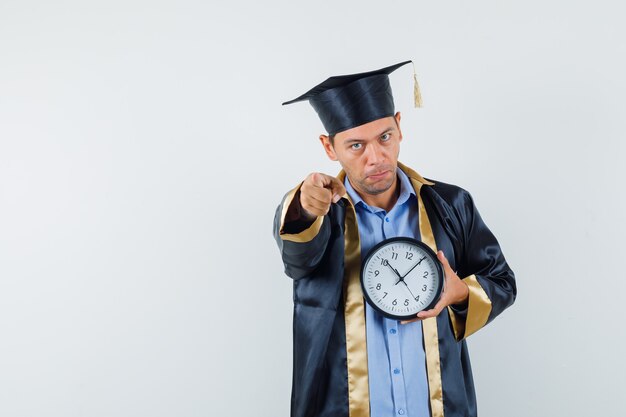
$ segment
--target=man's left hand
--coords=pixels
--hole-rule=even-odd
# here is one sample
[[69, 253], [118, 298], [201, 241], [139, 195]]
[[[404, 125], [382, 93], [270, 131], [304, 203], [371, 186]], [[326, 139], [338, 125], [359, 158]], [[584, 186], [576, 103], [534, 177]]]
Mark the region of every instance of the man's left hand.
[[444, 269], [445, 280], [444, 289], [440, 298], [436, 305], [432, 309], [419, 312], [416, 318], [411, 320], [401, 321], [401, 324], [405, 324], [421, 320], [432, 317], [436, 317], [444, 308], [450, 305], [461, 305], [466, 304], [469, 296], [469, 289], [466, 283], [462, 281], [452, 269], [447, 259], [441, 250], [437, 252], [437, 257], [442, 264]]

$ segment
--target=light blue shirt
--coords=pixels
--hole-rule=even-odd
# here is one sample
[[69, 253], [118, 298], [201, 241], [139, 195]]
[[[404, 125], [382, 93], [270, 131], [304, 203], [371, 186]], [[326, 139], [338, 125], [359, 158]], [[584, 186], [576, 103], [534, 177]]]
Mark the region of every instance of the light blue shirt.
[[[393, 416], [412, 417], [430, 417], [428, 387], [421, 321], [403, 325], [395, 320], [387, 319], [366, 303], [366, 327], [370, 404], [371, 417], [389, 417]], [[420, 240], [417, 198], [409, 178], [398, 168], [397, 173], [400, 183], [400, 195], [395, 205], [389, 212], [377, 207], [368, 206], [355, 191], [346, 177], [344, 182], [347, 192], [355, 206], [361, 245], [362, 260], [372, 247], [383, 240], [394, 237], [411, 237]]]

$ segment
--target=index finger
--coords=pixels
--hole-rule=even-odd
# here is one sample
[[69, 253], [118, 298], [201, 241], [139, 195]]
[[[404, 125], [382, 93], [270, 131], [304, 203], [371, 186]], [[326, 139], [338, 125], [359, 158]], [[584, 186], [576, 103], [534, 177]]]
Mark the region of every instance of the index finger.
[[330, 188], [333, 193], [333, 202], [337, 202], [345, 193], [346, 195], [346, 190], [344, 185], [341, 181], [334, 177], [331, 177], [331, 179]]

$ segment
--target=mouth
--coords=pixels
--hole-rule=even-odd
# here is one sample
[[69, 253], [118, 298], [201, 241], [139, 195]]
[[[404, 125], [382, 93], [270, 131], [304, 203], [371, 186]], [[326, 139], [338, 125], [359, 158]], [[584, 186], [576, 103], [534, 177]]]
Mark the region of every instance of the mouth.
[[373, 180], [379, 180], [383, 178], [389, 174], [390, 172], [389, 170], [385, 170], [378, 173], [368, 175], [367, 178]]

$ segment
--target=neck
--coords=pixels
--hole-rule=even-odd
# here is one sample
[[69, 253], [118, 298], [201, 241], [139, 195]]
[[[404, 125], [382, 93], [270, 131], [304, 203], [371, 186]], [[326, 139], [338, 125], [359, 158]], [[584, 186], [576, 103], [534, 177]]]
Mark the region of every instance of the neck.
[[390, 188], [382, 193], [374, 195], [367, 194], [363, 193], [364, 194], [359, 193], [359, 194], [365, 203], [370, 206], [377, 207], [381, 208], [388, 212], [393, 208], [397, 201], [400, 194], [400, 182], [397, 175], [395, 175], [393, 183]]

